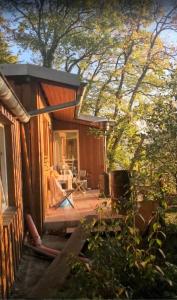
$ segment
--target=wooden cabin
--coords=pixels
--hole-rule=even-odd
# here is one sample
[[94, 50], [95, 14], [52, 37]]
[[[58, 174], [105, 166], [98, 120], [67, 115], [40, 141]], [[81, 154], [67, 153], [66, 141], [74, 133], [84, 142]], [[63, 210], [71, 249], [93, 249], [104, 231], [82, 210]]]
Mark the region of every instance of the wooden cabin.
[[23, 212], [22, 189], [22, 176], [21, 151], [20, 128], [24, 122], [29, 122], [29, 117], [24, 108], [21, 104], [4, 77], [0, 73], [0, 298], [7, 298], [14, 281], [15, 276], [21, 256], [23, 237]]
[[4, 74], [18, 96], [21, 102], [31, 117], [30, 122], [23, 127], [22, 135], [23, 179], [24, 177], [23, 187], [24, 210], [31, 213], [39, 231], [42, 232], [45, 216], [45, 212], [49, 204], [48, 178], [51, 167], [58, 167], [64, 160], [74, 173], [82, 170], [86, 171], [88, 178], [88, 187], [92, 189], [98, 188], [99, 175], [105, 171], [105, 157], [104, 140], [103, 136], [97, 137], [91, 133], [90, 128], [103, 129], [105, 119], [101, 119], [97, 118], [78, 115], [80, 100], [82, 96], [82, 86], [77, 75], [67, 73], [33, 65], [6, 65], [0, 65], [0, 71]]

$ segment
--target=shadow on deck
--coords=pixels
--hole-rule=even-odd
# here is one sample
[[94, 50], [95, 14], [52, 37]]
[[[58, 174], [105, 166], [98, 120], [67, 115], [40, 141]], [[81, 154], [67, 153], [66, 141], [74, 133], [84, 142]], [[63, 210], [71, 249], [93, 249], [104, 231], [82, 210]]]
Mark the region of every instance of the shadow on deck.
[[89, 215], [93, 215], [97, 216], [98, 214], [98, 208], [102, 206], [104, 202], [107, 202], [106, 210], [106, 214], [110, 214], [110, 199], [106, 198], [99, 198], [99, 191], [97, 190], [90, 190], [85, 193], [78, 192], [74, 192], [73, 195], [74, 208], [70, 207], [69, 207], [54, 209], [51, 208], [47, 210], [45, 218], [45, 222], [44, 226], [46, 231], [59, 231], [72, 232], [72, 228], [75, 228], [83, 218]]

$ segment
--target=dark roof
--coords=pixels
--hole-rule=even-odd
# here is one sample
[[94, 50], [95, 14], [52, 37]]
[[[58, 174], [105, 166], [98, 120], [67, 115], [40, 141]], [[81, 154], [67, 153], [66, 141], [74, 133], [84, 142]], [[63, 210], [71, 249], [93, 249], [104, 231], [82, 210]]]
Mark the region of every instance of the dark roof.
[[92, 116], [90, 115], [79, 114], [77, 117], [78, 120], [80, 120], [84, 121], [97, 123], [102, 122], [107, 122], [108, 120], [107, 118], [103, 117]]
[[30, 64], [0, 64], [0, 72], [1, 72], [6, 76], [30, 76], [51, 81], [58, 83], [66, 84], [71, 86], [78, 87], [79, 87], [81, 83], [78, 75], [73, 74], [48, 68]]

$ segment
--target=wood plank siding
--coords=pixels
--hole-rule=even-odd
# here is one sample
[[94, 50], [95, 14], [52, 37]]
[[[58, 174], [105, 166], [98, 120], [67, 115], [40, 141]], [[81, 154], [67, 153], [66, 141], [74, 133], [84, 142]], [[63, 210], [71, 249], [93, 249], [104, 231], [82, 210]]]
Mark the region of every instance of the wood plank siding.
[[89, 130], [89, 126], [72, 122], [67, 122], [54, 120], [53, 125], [53, 129], [56, 130], [78, 130], [79, 134], [79, 142], [80, 164], [80, 169], [82, 170], [86, 170], [88, 174], [88, 187], [94, 189], [98, 188], [99, 180], [99, 175], [103, 172], [105, 167], [104, 164], [104, 141], [103, 137], [96, 137], [91, 134]]
[[[43, 176], [43, 146], [44, 140], [42, 136], [43, 129], [42, 128], [42, 120], [43, 116], [32, 117], [28, 124], [25, 124], [22, 130], [22, 135], [23, 145], [22, 149], [23, 169], [23, 175], [29, 182], [25, 181], [23, 185], [23, 191], [24, 207], [25, 213], [31, 213], [34, 221], [40, 233], [42, 233], [42, 230], [44, 218], [44, 184], [45, 184]], [[36, 109], [41, 108], [39, 93], [40, 87], [38, 81], [27, 77], [20, 76], [15, 78], [7, 78], [21, 102], [27, 111], [35, 110]], [[30, 175], [30, 179], [28, 178]]]
[[[75, 114], [76, 106], [50, 114], [45, 114], [34, 117], [32, 117], [29, 123], [24, 125], [22, 137], [24, 139], [22, 148], [23, 156], [23, 176], [29, 180], [23, 183], [23, 190], [24, 206], [25, 212], [30, 212], [37, 227], [40, 233], [42, 233], [45, 215], [45, 211], [48, 207], [49, 201], [48, 179], [50, 171], [50, 167], [53, 166], [53, 130], [78, 130], [79, 134], [80, 170], [87, 170], [88, 176], [88, 187], [93, 189], [98, 188], [99, 180], [99, 175], [105, 170], [104, 159], [104, 141], [103, 137], [95, 137], [89, 133], [89, 125], [84, 124], [84, 122], [75, 120]], [[7, 77], [19, 99], [28, 112], [34, 110], [42, 108], [51, 105], [76, 100], [77, 95], [77, 91], [76, 87], [71, 87], [53, 83], [48, 81], [40, 80], [27, 76], [16, 76], [12, 77]]]
[[2, 106], [0, 108], [0, 122], [4, 125], [5, 131], [5, 143], [6, 147], [7, 167], [8, 193], [8, 204], [5, 210], [2, 212], [2, 202], [0, 201], [1, 208], [0, 212], [0, 270], [1, 268], [0, 277], [0, 294], [3, 299], [7, 298], [13, 285], [15, 276], [19, 263], [21, 256], [22, 251], [23, 233], [23, 214], [22, 191], [21, 155], [20, 130], [20, 123], [14, 119], [12, 115]]
[[[26, 181], [23, 186], [23, 196], [25, 200], [24, 205], [25, 212], [30, 212], [37, 227], [40, 233], [42, 233], [45, 214], [45, 209], [48, 208], [49, 201], [48, 180], [50, 168], [53, 164], [53, 143], [52, 120], [52, 115], [54, 118], [54, 114], [50, 115], [48, 114], [44, 114], [39, 116], [31, 118], [30, 122], [24, 126], [22, 137], [24, 138], [23, 146], [26, 145], [26, 147], [23, 151], [23, 172], [25, 177], [31, 176], [31, 181], [28, 185]], [[8, 80], [25, 108], [29, 111], [42, 108], [51, 105], [58, 104], [58, 101], [62, 103], [66, 101], [73, 101], [76, 97], [76, 88], [69, 87], [44, 83], [44, 81], [41, 85], [40, 81], [29, 77], [17, 76], [19, 77], [9, 77]], [[68, 117], [73, 118], [74, 116], [75, 108], [72, 108], [69, 112]], [[58, 117], [58, 112], [56, 112], [56, 116]], [[53, 89], [50, 88], [51, 85]]]
[[[42, 191], [42, 214], [43, 222], [45, 217], [45, 212], [48, 207], [49, 203], [48, 179], [50, 175], [50, 168], [53, 164], [53, 142], [52, 125], [51, 118], [49, 114], [43, 114], [39, 116], [40, 128], [40, 137], [41, 159], [41, 169]], [[38, 88], [37, 97], [37, 108], [43, 108], [47, 105], [45, 99], [45, 98], [40, 87]]]

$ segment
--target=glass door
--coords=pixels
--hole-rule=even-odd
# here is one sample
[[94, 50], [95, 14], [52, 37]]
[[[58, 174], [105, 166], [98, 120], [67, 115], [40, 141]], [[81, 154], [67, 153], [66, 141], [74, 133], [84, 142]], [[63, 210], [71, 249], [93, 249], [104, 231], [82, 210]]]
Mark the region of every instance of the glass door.
[[71, 170], [73, 174], [74, 175], [78, 173], [79, 169], [79, 148], [78, 131], [74, 130], [75, 131], [69, 130], [67, 131], [55, 131], [54, 136], [54, 160], [55, 166], [61, 169], [67, 168]]

